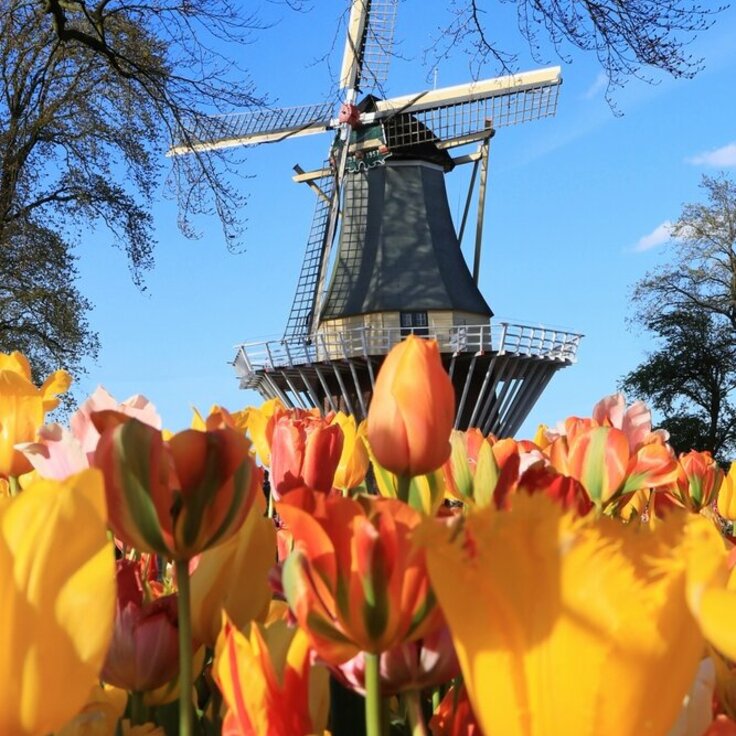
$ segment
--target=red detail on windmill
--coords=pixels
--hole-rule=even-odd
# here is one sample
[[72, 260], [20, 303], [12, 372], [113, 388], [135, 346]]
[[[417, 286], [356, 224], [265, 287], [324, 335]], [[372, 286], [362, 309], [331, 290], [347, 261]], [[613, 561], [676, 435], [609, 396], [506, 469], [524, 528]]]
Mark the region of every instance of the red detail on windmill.
[[343, 103], [341, 106], [338, 118], [340, 123], [346, 123], [350, 125], [350, 127], [354, 129], [360, 126], [360, 111], [358, 107], [351, 103]]

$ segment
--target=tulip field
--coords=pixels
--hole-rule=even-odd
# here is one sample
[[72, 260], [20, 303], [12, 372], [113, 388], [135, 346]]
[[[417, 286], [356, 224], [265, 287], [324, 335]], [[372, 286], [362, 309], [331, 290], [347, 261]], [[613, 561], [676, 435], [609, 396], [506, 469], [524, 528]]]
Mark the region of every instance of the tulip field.
[[[391, 350], [378, 376], [367, 421], [359, 425], [347, 415], [285, 408], [276, 399], [238, 412], [216, 407], [176, 434], [164, 428], [153, 404], [139, 395], [120, 403], [100, 387], [73, 412], [67, 426], [47, 422], [72, 379], [62, 370], [35, 386], [27, 360], [18, 352], [0, 357], [0, 736], [286, 736], [367, 734], [371, 736], [736, 736], [736, 553], [732, 534], [736, 511], [736, 464], [728, 472], [698, 448], [677, 456], [641, 401], [628, 406], [621, 394], [604, 397], [587, 417], [572, 417], [520, 440], [454, 430], [455, 396], [434, 341], [410, 337]], [[349, 702], [352, 716], [337, 718], [337, 697]]]

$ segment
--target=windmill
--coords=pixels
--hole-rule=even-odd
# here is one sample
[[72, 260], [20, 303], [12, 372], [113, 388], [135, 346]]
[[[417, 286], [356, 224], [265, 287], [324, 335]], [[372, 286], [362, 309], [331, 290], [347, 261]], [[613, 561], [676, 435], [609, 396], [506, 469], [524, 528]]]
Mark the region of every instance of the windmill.
[[[378, 90], [387, 77], [398, 0], [352, 0], [340, 79], [344, 100], [336, 116], [331, 104], [251, 111], [227, 116], [202, 116], [191, 122], [172, 154], [273, 142], [330, 131], [334, 132], [326, 162], [310, 172], [295, 166], [294, 181], [307, 183], [316, 193], [316, 207], [290, 313], [282, 340], [238, 345], [234, 365], [242, 388], [257, 389], [265, 399], [277, 397], [288, 406], [346, 410], [360, 419], [366, 415], [377, 371], [390, 348], [410, 333], [436, 338], [457, 393], [456, 428], [474, 426], [499, 435], [514, 435], [555, 372], [575, 362], [581, 334], [491, 320], [493, 313], [478, 288], [490, 140], [499, 128], [555, 115], [561, 78], [559, 66], [385, 99], [365, 92]], [[451, 218], [445, 187], [445, 174], [461, 163], [473, 165], [463, 217], [457, 233]], [[478, 197], [473, 270], [469, 270], [460, 248], [478, 179]], [[476, 151], [452, 157], [455, 148], [475, 144]]]

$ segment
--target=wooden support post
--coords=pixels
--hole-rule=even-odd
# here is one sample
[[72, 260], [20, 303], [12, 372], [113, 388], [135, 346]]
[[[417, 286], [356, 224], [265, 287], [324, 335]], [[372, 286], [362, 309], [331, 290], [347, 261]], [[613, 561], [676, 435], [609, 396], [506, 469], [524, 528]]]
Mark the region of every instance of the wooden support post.
[[487, 184], [488, 165], [490, 146], [490, 139], [485, 139], [481, 145], [480, 176], [477, 220], [476, 237], [473, 270], [473, 281], [477, 287], [479, 280], [480, 262], [482, 243], [483, 228], [485, 204]]

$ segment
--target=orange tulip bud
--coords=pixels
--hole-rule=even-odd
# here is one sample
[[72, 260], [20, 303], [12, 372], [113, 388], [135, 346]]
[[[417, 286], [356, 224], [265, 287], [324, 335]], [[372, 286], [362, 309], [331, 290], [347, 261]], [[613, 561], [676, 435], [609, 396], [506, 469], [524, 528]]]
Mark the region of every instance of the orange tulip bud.
[[368, 415], [367, 432], [369, 443], [376, 458], [383, 467], [398, 475], [411, 476], [426, 474], [441, 467], [449, 457], [451, 450], [449, 440], [455, 414], [455, 398], [452, 383], [442, 364], [437, 342], [410, 335], [390, 351], [378, 375]]

